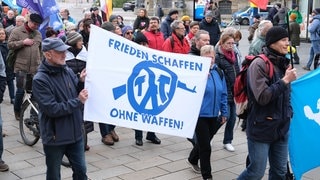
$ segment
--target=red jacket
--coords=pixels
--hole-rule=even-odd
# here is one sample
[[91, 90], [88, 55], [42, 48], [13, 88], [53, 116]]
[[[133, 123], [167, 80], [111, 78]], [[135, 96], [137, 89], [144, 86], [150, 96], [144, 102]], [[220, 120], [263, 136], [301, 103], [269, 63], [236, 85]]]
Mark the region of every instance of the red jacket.
[[162, 47], [163, 49], [163, 51], [177, 53], [184, 54], [188, 54], [190, 50], [190, 47], [188, 42], [184, 37], [182, 41], [175, 35], [177, 34], [172, 33], [172, 36], [171, 34], [173, 41], [173, 45], [172, 47], [171, 37], [168, 37], [165, 41]]
[[148, 44], [149, 48], [155, 49], [158, 50], [163, 50], [162, 47], [162, 46], [164, 42], [164, 37], [163, 33], [159, 31], [155, 32], [151, 31], [144, 31], [143, 33], [146, 37], [148, 41]]

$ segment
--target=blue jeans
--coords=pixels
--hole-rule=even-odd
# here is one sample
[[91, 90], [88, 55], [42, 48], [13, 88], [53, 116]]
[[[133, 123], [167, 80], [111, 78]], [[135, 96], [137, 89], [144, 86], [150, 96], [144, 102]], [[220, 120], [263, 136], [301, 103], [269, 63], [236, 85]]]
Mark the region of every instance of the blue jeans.
[[2, 161], [2, 156], [4, 148], [3, 143], [2, 128], [3, 122], [1, 112], [1, 106], [0, 108], [0, 161]]
[[261, 179], [264, 175], [267, 164], [268, 157], [269, 159], [269, 163], [270, 167], [269, 172], [269, 180], [285, 180], [286, 178], [287, 167], [288, 155], [288, 134], [285, 138], [271, 143], [263, 143], [248, 139], [248, 148], [250, 163], [248, 167], [242, 172], [238, 178], [238, 180], [254, 180]]
[[99, 126], [101, 137], [104, 137], [110, 133], [110, 131], [114, 130], [115, 126], [116, 125], [107, 124], [103, 123], [99, 123]]
[[228, 102], [228, 115], [229, 117], [226, 123], [224, 135], [223, 145], [224, 144], [232, 143], [233, 137], [234, 128], [236, 119], [236, 107], [234, 101], [230, 102]]
[[13, 79], [8, 81], [7, 82], [8, 89], [9, 91], [9, 95], [11, 100], [14, 99], [15, 99], [15, 93], [14, 80]]
[[46, 179], [49, 180], [60, 180], [61, 178], [60, 171], [62, 159], [64, 154], [68, 157], [69, 160], [72, 167], [73, 175], [72, 174], [73, 179], [82, 180], [87, 180], [86, 170], [87, 172], [86, 166], [84, 150], [84, 144], [83, 139], [71, 144], [55, 146], [43, 145], [44, 151], [46, 157], [47, 175]]
[[310, 68], [315, 57], [315, 55], [320, 53], [320, 41], [311, 41], [311, 46], [309, 54], [309, 56], [310, 54], [309, 59], [306, 66], [308, 68]]

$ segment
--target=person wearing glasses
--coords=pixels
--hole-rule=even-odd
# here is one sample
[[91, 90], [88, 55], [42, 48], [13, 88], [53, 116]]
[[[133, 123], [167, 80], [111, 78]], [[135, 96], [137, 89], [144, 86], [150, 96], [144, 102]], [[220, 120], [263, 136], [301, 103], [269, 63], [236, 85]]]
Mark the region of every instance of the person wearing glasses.
[[233, 92], [233, 88], [236, 76], [239, 72], [240, 71], [238, 62], [241, 60], [237, 58], [239, 57], [234, 49], [235, 42], [235, 38], [233, 34], [225, 33], [221, 36], [218, 46], [217, 44], [216, 59], [216, 63], [220, 69], [222, 69], [225, 74], [226, 78], [228, 97], [228, 118], [225, 129], [223, 142], [224, 146], [223, 146], [226, 150], [231, 152], [235, 151], [235, 149], [232, 144], [233, 136], [233, 130], [235, 125], [236, 117], [236, 108], [234, 100]]
[[188, 42], [185, 38], [185, 32], [186, 30], [182, 20], [174, 20], [170, 26], [172, 30], [172, 34], [166, 39], [162, 47], [163, 51], [176, 53], [187, 54], [189, 53], [190, 49], [189, 43]]
[[134, 31], [133, 33], [133, 28], [130, 26], [126, 26], [122, 28], [122, 36], [131, 41], [133, 41], [134, 36], [133, 35]]
[[40, 50], [42, 39], [41, 33], [38, 30], [39, 27], [43, 20], [41, 16], [35, 13], [29, 15], [29, 20], [23, 25], [15, 28], [12, 31], [8, 41], [8, 48], [13, 51], [16, 55], [16, 59], [14, 65], [14, 70], [16, 77], [16, 87], [17, 87], [14, 104], [14, 112], [16, 120], [20, 120], [20, 114], [21, 106], [23, 101], [25, 84], [27, 78], [27, 74], [33, 76], [36, 72], [40, 63], [41, 59], [41, 54]]

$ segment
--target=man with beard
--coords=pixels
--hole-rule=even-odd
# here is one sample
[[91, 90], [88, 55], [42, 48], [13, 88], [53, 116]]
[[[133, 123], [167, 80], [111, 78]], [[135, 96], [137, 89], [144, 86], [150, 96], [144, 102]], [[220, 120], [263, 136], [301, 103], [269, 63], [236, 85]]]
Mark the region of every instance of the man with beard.
[[162, 46], [164, 42], [164, 34], [159, 30], [159, 26], [160, 20], [156, 17], [151, 17], [150, 20], [148, 29], [142, 33], [146, 36], [146, 37], [148, 41], [149, 48], [155, 49], [158, 50], [162, 50]]

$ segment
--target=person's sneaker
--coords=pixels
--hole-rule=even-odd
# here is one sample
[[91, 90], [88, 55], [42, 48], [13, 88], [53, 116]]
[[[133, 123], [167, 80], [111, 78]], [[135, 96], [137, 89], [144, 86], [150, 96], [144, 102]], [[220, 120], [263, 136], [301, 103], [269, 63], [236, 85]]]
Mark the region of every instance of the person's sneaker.
[[235, 151], [235, 148], [231, 145], [233, 144], [227, 143], [229, 144], [224, 144], [224, 148], [228, 151], [233, 152]]
[[200, 174], [201, 172], [201, 171], [200, 167], [196, 164], [194, 164], [190, 163], [188, 159], [186, 159], [187, 164], [190, 165], [190, 166], [195, 173]]
[[118, 142], [119, 141], [119, 137], [113, 129], [111, 132], [110, 130], [110, 133], [114, 142]]
[[15, 118], [18, 122], [20, 119], [20, 112], [15, 111], [14, 113], [15, 117]]
[[309, 68], [305, 66], [301, 67], [305, 70], [310, 71], [310, 68]]
[[6, 165], [4, 161], [0, 161], [0, 172], [8, 171], [9, 170], [9, 166], [7, 164]]
[[296, 61], [292, 64], [301, 64], [297, 61]]
[[103, 137], [101, 141], [106, 145], [114, 145], [114, 141], [111, 134], [106, 135], [105, 137]]

